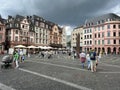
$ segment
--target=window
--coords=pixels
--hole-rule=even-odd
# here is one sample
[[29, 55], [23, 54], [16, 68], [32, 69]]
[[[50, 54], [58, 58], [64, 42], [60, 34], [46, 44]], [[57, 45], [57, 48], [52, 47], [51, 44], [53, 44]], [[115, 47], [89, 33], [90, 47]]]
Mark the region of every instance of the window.
[[90, 35], [90, 40], [92, 37], [92, 35]]
[[22, 35], [22, 31], [20, 31], [20, 35]]
[[18, 34], [18, 30], [16, 30], [16, 34]]
[[12, 27], [12, 24], [10, 22], [10, 27]]
[[16, 41], [18, 41], [18, 37], [16, 35], [15, 40]]
[[98, 31], [100, 31], [100, 27], [98, 27]]
[[104, 23], [104, 20], [102, 20], [102, 23]]
[[94, 28], [95, 30], [96, 32], [96, 27]]
[[102, 26], [102, 30], [104, 30], [104, 26]]
[[98, 21], [98, 24], [100, 24], [100, 21]]
[[110, 37], [110, 32], [107, 32], [107, 36]]
[[26, 32], [24, 32], [25, 37], [26, 36]]
[[86, 30], [83, 32], [86, 33]]
[[100, 33], [98, 33], [98, 38], [100, 38]]
[[22, 28], [24, 28], [24, 25], [22, 25]]
[[89, 33], [89, 30], [87, 30], [87, 33]]
[[87, 35], [87, 39], [89, 39], [89, 35]]
[[35, 23], [36, 26], [39, 26], [39, 24], [37, 20]]
[[8, 33], [11, 34], [11, 30], [9, 30]]
[[85, 38], [86, 40], [86, 36], [85, 34]]
[[120, 33], [119, 31], [119, 35], [120, 37]]
[[0, 26], [0, 31], [2, 31], [2, 28]]
[[116, 44], [116, 40], [115, 39], [113, 43]]
[[95, 44], [96, 46], [97, 42], [95, 39]]
[[92, 41], [90, 41], [90, 46], [92, 43]]
[[89, 45], [89, 41], [87, 41], [87, 45]]
[[98, 45], [100, 45], [100, 40], [98, 40]]
[[30, 41], [33, 42], [33, 41], [32, 37]]
[[116, 32], [113, 32], [113, 36], [115, 37], [116, 36]]
[[110, 24], [108, 24], [107, 27], [107, 29], [110, 29]]
[[90, 30], [90, 34], [92, 32], [91, 28]]
[[107, 44], [110, 44], [110, 40], [107, 40]]
[[102, 37], [104, 37], [104, 32], [102, 32]]
[[48, 25], [46, 25], [46, 28], [48, 28]]
[[117, 28], [116, 27], [116, 25], [113, 25], [113, 29]]
[[0, 42], [2, 39], [2, 35], [0, 35]]
[[118, 25], [119, 30], [120, 29], [120, 25]]
[[16, 24], [14, 25], [17, 27], [20, 25]]
[[85, 46], [86, 45], [86, 41], [84, 41]]
[[119, 39], [119, 43], [120, 45], [120, 41]]
[[20, 38], [19, 38], [21, 42], [22, 40], [21, 36]]
[[102, 45], [104, 45], [104, 40], [102, 40]]
[[33, 33], [29, 34], [32, 36], [33, 36]]
[[96, 33], [95, 35], [95, 39], [97, 37]]
[[11, 41], [11, 36], [9, 36], [8, 40]]

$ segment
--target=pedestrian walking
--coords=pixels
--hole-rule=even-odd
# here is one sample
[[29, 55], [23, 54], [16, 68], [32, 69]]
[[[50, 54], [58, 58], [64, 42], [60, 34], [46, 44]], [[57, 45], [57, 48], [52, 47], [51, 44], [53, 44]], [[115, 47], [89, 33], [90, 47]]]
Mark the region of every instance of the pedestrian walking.
[[81, 51], [83, 52], [79, 54], [80, 60], [82, 64], [82, 68], [84, 68], [84, 66], [86, 59], [86, 55], [84, 51]]
[[77, 57], [77, 53], [75, 51], [74, 53], [74, 59], [78, 58]]
[[96, 52], [93, 50], [95, 49], [91, 50], [90, 54], [91, 66], [91, 72], [96, 72]]
[[87, 65], [87, 69], [90, 70], [91, 63], [90, 62], [90, 52], [88, 51], [86, 55]]
[[100, 51], [100, 53], [98, 55], [98, 61], [100, 61], [102, 56], [102, 51]]
[[23, 54], [22, 57], [22, 62], [24, 62], [25, 58], [25, 54]]
[[68, 57], [70, 60], [71, 56], [71, 52], [68, 52]]
[[19, 61], [22, 62], [23, 60], [22, 61], [23, 55], [23, 50], [21, 48], [19, 51]]
[[18, 51], [15, 51], [14, 56], [15, 67], [18, 68], [19, 66], [18, 62], [19, 56], [19, 55]]

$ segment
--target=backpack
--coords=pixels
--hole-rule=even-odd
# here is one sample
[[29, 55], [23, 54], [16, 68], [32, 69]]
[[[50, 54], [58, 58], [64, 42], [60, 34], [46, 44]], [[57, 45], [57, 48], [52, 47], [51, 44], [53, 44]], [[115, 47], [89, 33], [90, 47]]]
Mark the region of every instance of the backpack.
[[94, 57], [94, 52], [91, 52], [90, 54], [90, 58], [94, 58], [95, 56]]

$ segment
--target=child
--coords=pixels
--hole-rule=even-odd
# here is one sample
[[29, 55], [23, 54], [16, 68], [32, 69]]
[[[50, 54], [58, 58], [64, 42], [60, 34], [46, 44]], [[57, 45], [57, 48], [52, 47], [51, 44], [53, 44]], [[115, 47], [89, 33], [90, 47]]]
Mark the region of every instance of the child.
[[89, 67], [87, 67], [89, 71], [90, 69], [90, 56], [88, 51], [86, 56], [87, 62], [87, 66]]
[[25, 59], [25, 55], [23, 53], [22, 58], [23, 63]]

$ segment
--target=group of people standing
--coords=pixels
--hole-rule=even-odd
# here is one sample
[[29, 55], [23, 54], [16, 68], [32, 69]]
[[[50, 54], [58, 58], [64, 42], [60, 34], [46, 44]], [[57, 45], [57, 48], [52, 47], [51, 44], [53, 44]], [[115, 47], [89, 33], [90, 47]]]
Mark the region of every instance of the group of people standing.
[[102, 53], [100, 52], [101, 53], [96, 53], [94, 50], [94, 49], [90, 51], [89, 50], [86, 54], [84, 51], [79, 54], [81, 63], [82, 63], [82, 68], [84, 68], [84, 65], [87, 60], [87, 69], [90, 70], [92, 71], [90, 72], [96, 72], [96, 67], [98, 64], [99, 59], [100, 60]]
[[25, 56], [26, 55], [24, 55], [22, 50], [15, 50], [13, 53], [13, 64], [15, 68], [18, 68], [19, 66], [19, 62], [24, 62]]

